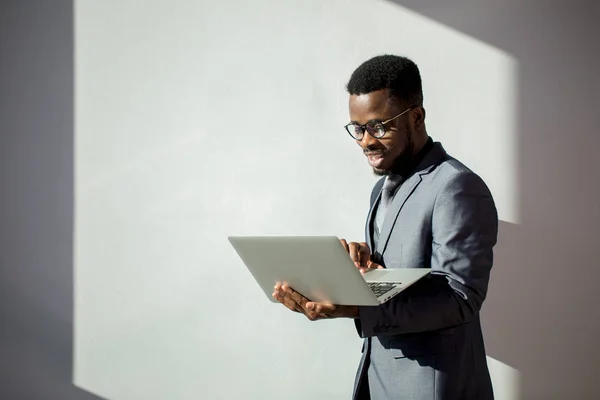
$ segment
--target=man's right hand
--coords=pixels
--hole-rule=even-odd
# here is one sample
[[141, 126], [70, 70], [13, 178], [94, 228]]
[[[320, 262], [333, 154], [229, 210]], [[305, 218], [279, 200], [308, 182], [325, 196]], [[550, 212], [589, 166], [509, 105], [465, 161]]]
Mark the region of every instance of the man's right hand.
[[348, 243], [345, 239], [340, 239], [341, 243], [349, 254], [352, 260], [360, 271], [364, 273], [370, 269], [377, 268], [384, 268], [377, 264], [373, 263], [370, 259], [371, 252], [369, 247], [366, 242], [352, 242]]

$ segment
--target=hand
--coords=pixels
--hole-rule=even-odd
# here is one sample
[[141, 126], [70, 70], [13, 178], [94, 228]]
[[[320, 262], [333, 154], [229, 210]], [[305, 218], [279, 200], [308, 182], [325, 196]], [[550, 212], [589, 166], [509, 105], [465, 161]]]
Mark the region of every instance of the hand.
[[340, 239], [341, 243], [349, 254], [351, 259], [355, 264], [358, 269], [363, 273], [370, 271], [369, 270], [382, 268], [384, 267], [369, 260], [371, 254], [370, 249], [366, 242], [353, 242], [347, 243], [346, 239]]
[[276, 284], [272, 296], [290, 310], [304, 314], [308, 319], [312, 321], [329, 318], [354, 318], [358, 317], [358, 306], [345, 306], [333, 305], [324, 303], [312, 302], [297, 292], [285, 285]]

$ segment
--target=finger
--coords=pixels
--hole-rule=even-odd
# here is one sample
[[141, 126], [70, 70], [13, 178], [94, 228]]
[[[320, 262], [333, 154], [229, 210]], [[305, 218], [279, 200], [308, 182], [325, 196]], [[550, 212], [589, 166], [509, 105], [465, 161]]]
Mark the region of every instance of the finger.
[[288, 307], [289, 303], [289, 302], [284, 295], [283, 296], [280, 292], [274, 291], [272, 295], [273, 298], [285, 306]]
[[293, 306], [294, 310], [297, 311], [299, 307], [294, 306], [295, 301], [290, 296], [283, 288], [284, 285], [279, 283], [275, 285], [274, 291], [272, 296], [278, 301], [290, 308], [290, 306]]
[[307, 302], [306, 306], [309, 310], [319, 315], [324, 318], [328, 318], [334, 315], [336, 311], [337, 307], [337, 306], [329, 304], [311, 302]]
[[307, 299], [299, 293], [294, 290], [286, 285], [282, 285], [282, 289], [285, 293], [287, 297], [288, 295], [293, 301], [297, 303], [301, 306], [304, 307], [308, 299]]
[[325, 318], [321, 315], [313, 312], [308, 312], [304, 314], [306, 315], [306, 316], [310, 321], [314, 321]]
[[357, 242], [353, 242], [349, 244], [349, 251], [350, 257], [354, 263], [358, 266], [360, 266], [360, 246]]
[[281, 292], [275, 291], [274, 291], [272, 295], [273, 298], [279, 302], [285, 305], [285, 297]]
[[309, 320], [314, 321], [324, 318], [326, 318], [326, 316], [317, 312], [315, 308], [315, 303], [311, 303], [310, 302], [306, 303], [305, 308], [307, 308], [306, 305], [311, 304], [311, 309], [306, 309], [305, 314]]
[[318, 313], [306, 307], [309, 302], [309, 300], [298, 292], [297, 292], [290, 288], [284, 285], [285, 292], [286, 290], [286, 295], [290, 297], [294, 302], [301, 310], [300, 312], [304, 313], [310, 320], [315, 320], [319, 317]]
[[277, 283], [274, 287], [274, 290], [272, 296], [278, 301], [283, 302], [283, 299], [285, 294], [281, 289], [281, 284]]
[[364, 242], [363, 242], [359, 244], [360, 248], [359, 253], [360, 260], [359, 262], [361, 266], [366, 267], [368, 266], [368, 264], [370, 257], [370, 250], [368, 245]]
[[278, 301], [279, 301], [290, 310], [301, 313], [305, 313], [302, 307], [292, 298], [286, 293], [279, 292], [275, 294]]
[[300, 299], [302, 296], [292, 288], [286, 285], [287, 284], [282, 284], [281, 287], [281, 291], [285, 292], [286, 294], [295, 298]]
[[286, 307], [292, 311], [304, 314], [305, 313], [303, 309], [296, 303], [290, 299], [288, 298], [286, 298], [283, 303], [285, 307]]
[[294, 301], [290, 300], [291, 301], [287, 301], [286, 304], [291, 310], [297, 312], [297, 313], [306, 314], [306, 312], [299, 304]]
[[341, 240], [340, 238], [340, 241], [342, 245], [346, 251], [347, 252], [349, 252], [349, 248], [348, 244], [346, 240], [342, 238]]
[[379, 269], [381, 269], [384, 267], [380, 266], [376, 268], [362, 268], [360, 269], [361, 273], [365, 274], [366, 273]]

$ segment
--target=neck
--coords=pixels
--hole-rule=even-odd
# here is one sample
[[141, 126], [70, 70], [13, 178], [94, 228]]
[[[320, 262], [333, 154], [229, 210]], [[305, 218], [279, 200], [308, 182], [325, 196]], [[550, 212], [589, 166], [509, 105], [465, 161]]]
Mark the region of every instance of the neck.
[[407, 155], [401, 158], [390, 172], [393, 174], [402, 176], [403, 178], [407, 178], [415, 169], [427, 152], [427, 148], [430, 141], [429, 137], [426, 132], [413, 140], [413, 149], [410, 155]]
[[414, 154], [412, 155], [416, 156], [425, 146], [428, 142], [429, 138], [428, 134], [425, 129], [421, 132], [419, 132], [419, 134], [414, 137], [413, 136], [414, 146]]

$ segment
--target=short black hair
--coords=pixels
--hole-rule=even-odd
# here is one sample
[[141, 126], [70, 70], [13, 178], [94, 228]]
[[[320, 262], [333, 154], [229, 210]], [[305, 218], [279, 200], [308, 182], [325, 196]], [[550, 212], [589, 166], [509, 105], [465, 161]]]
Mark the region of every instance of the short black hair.
[[359, 95], [385, 89], [389, 89], [390, 95], [404, 101], [410, 105], [414, 105], [423, 106], [423, 101], [422, 84], [419, 70], [416, 64], [411, 60], [405, 57], [393, 55], [379, 55], [366, 61], [357, 68], [352, 74], [346, 87], [350, 95]]

